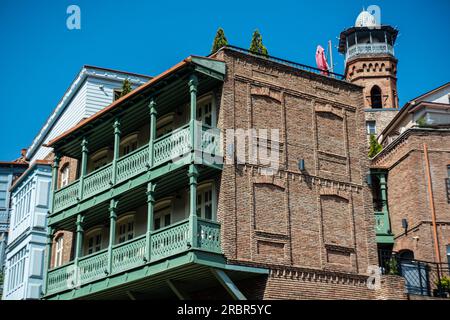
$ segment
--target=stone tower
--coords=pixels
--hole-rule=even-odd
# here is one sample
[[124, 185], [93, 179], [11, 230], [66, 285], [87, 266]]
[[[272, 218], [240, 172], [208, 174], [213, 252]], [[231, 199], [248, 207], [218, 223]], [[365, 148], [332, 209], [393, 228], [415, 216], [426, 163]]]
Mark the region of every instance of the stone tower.
[[397, 65], [398, 61], [395, 57], [394, 52], [394, 44], [399, 31], [388, 25], [382, 25], [377, 22], [374, 16], [366, 11], [362, 11], [358, 16], [354, 26], [343, 31], [340, 35], [339, 48], [339, 52], [345, 55], [345, 75], [348, 81], [364, 87], [364, 104], [366, 119], [367, 136], [374, 133], [377, 137], [398, 112], [397, 77]]

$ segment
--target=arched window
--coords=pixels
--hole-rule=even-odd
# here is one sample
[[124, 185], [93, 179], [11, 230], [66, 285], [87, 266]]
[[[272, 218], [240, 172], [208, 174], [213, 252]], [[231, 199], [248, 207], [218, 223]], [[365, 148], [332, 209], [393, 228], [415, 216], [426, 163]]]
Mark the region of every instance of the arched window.
[[85, 252], [87, 255], [100, 251], [102, 248], [102, 228], [100, 227], [95, 227], [87, 232], [86, 235], [86, 240], [87, 238]]
[[173, 131], [174, 129], [174, 122], [173, 124], [174, 117], [174, 113], [170, 113], [163, 116], [159, 119], [158, 119], [156, 127], [156, 133], [157, 137], [160, 137]]
[[69, 164], [65, 164], [61, 170], [61, 179], [60, 186], [61, 188], [68, 185], [69, 183], [70, 168]]
[[211, 183], [205, 183], [200, 185], [197, 190], [197, 215], [198, 217], [210, 220], [215, 220], [215, 196], [214, 183], [210, 182]]
[[403, 249], [405, 250], [401, 250], [398, 254], [400, 258], [400, 259], [405, 260], [414, 260], [414, 252], [408, 249]]
[[101, 149], [94, 153], [91, 157], [92, 165], [92, 170], [90, 171], [94, 171], [108, 164], [108, 156], [109, 148], [106, 147], [106, 148]]
[[197, 120], [201, 121], [203, 125], [213, 127], [216, 125], [215, 120], [215, 103], [212, 95], [210, 94], [206, 96], [201, 98], [200, 98], [197, 104]]
[[120, 144], [120, 156], [123, 156], [132, 152], [137, 149], [138, 145], [138, 133], [134, 133], [130, 134], [123, 139]]
[[54, 267], [58, 267], [62, 265], [63, 261], [63, 251], [64, 241], [64, 237], [65, 236], [61, 235], [55, 239], [55, 254]]
[[167, 198], [165, 199], [160, 200], [155, 204], [154, 215], [154, 230], [156, 230], [169, 226], [172, 222], [172, 198]]
[[117, 243], [122, 243], [129, 240], [133, 239], [135, 235], [135, 227], [134, 223], [135, 219], [135, 212], [129, 212], [122, 215], [121, 216], [117, 221]]
[[372, 108], [373, 108], [377, 109], [382, 108], [382, 97], [381, 90], [377, 85], [373, 86], [370, 93], [371, 103]]

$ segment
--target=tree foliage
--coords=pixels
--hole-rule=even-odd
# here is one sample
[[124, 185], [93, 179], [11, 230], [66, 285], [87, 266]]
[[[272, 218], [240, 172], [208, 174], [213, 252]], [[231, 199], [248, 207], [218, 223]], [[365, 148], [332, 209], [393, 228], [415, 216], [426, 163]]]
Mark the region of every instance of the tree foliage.
[[264, 45], [262, 41], [262, 37], [258, 29], [254, 31], [251, 42], [249, 50], [250, 52], [258, 54], [267, 56], [268, 55], [268, 51], [266, 47]]
[[119, 98], [126, 95], [127, 94], [133, 90], [131, 86], [131, 82], [127, 79], [125, 79], [122, 84], [122, 87], [121, 92]]
[[369, 144], [370, 144], [368, 156], [371, 158], [372, 158], [382, 151], [382, 147], [381, 144], [379, 144], [374, 134], [371, 134], [370, 137]]
[[211, 51], [211, 53], [213, 53], [219, 50], [221, 47], [226, 46], [228, 45], [228, 41], [222, 28], [218, 28], [213, 43]]

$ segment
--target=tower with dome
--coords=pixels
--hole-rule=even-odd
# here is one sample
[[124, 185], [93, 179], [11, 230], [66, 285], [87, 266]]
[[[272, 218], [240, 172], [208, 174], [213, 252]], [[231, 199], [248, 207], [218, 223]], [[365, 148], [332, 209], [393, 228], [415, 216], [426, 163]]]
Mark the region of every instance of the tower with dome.
[[371, 134], [379, 135], [382, 131], [398, 112], [399, 104], [397, 90], [397, 67], [398, 61], [395, 56], [394, 50], [394, 46], [398, 34], [398, 30], [389, 25], [382, 25], [372, 14], [364, 9], [358, 16], [355, 22], [355, 25], [341, 32], [339, 40], [339, 52], [345, 56], [345, 75], [347, 80], [353, 83], [363, 86], [365, 117], [366, 115], [366, 130], [368, 138]]

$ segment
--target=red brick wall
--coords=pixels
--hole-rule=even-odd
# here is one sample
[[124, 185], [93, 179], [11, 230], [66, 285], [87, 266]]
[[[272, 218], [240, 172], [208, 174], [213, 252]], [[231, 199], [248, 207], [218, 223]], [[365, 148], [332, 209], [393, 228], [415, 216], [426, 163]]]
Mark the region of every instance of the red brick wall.
[[[363, 179], [369, 167], [365, 147], [365, 135], [362, 91], [359, 87], [302, 72], [228, 51], [220, 51], [217, 57], [225, 60], [227, 64], [227, 75], [221, 94], [218, 126], [224, 129], [275, 128], [280, 130], [280, 141], [283, 145], [280, 157], [280, 169], [275, 176], [264, 176], [259, 165], [224, 165], [218, 200], [218, 218], [222, 225], [222, 246], [226, 257], [240, 263], [252, 263], [259, 266], [269, 263], [291, 268], [313, 268], [314, 272], [327, 272], [330, 277], [339, 273], [347, 277], [366, 279], [368, 265], [377, 265], [377, 259], [372, 204], [370, 191]], [[263, 298], [305, 298], [317, 289], [317, 283], [311, 280], [286, 278], [270, 275], [264, 290]], [[341, 284], [322, 283], [317, 298], [335, 297], [360, 298], [375, 297], [365, 285], [344, 285], [345, 281]], [[306, 172], [299, 172], [298, 159], [305, 159]], [[347, 292], [339, 295], [339, 289]]]

